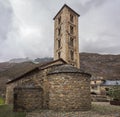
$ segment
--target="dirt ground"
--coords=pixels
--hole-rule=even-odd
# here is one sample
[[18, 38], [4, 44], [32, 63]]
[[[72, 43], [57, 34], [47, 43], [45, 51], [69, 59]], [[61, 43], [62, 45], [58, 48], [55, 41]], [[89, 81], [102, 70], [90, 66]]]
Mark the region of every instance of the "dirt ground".
[[42, 110], [34, 112], [27, 113], [27, 116], [25, 117], [120, 117], [120, 106], [114, 106], [109, 104], [109, 102], [93, 102], [92, 105], [92, 109], [89, 111], [85, 111], [69, 112], [58, 112], [50, 110]]

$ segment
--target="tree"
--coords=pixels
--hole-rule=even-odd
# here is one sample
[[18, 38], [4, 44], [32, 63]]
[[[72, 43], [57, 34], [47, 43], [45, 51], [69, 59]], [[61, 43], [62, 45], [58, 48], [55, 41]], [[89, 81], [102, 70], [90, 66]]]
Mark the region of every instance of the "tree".
[[120, 101], [120, 86], [113, 86], [113, 88], [109, 90], [109, 93], [108, 91], [110, 98], [111, 96], [112, 100], [115, 100]]

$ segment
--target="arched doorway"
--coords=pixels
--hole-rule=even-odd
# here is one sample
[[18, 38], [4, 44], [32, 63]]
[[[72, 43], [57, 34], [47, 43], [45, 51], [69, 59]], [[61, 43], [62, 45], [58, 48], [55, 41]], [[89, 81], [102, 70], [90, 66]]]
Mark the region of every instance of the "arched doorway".
[[43, 89], [41, 88], [14, 88], [14, 111], [32, 111], [38, 109], [42, 109], [43, 107]]

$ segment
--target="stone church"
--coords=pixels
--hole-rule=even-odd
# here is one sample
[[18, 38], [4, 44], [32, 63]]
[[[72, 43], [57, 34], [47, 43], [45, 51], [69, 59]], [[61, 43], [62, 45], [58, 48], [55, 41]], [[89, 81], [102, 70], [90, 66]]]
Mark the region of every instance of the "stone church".
[[80, 69], [79, 52], [78, 26], [78, 22], [79, 14], [75, 12], [75, 11], [65, 4], [60, 10], [54, 18], [54, 61], [43, 64], [20, 76], [12, 80], [7, 83], [6, 94], [6, 104], [13, 104], [14, 110], [15, 111], [30, 111], [42, 109], [47, 109], [65, 111], [87, 110], [91, 108], [90, 86], [90, 79], [91, 75], [88, 73], [86, 73]]

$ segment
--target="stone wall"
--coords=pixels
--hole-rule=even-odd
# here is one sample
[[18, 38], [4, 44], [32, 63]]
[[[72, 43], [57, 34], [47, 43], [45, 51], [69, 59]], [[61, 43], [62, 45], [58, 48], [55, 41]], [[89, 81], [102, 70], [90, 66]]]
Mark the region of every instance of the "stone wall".
[[35, 87], [33, 88], [37, 87], [34, 85], [36, 84], [32, 79], [37, 76], [38, 73], [36, 72], [32, 72], [34, 73], [31, 73], [23, 77], [22, 79], [15, 81], [12, 83], [7, 84], [6, 89], [6, 98], [5, 103], [8, 104], [13, 104], [14, 100], [13, 98], [14, 94], [14, 88], [19, 87], [19, 88], [22, 87], [20, 88], [27, 87], [33, 87], [31, 88]]
[[[79, 69], [72, 67], [68, 65], [60, 65], [62, 66], [53, 66], [43, 69], [38, 70], [40, 71], [30, 73], [30, 74], [25, 75], [25, 76], [18, 80], [8, 84], [7, 87], [6, 103], [9, 104], [14, 104], [14, 110], [18, 111], [23, 110], [30, 111], [36, 109], [41, 109], [39, 108], [45, 109], [62, 110], [66, 111], [81, 110], [89, 110], [91, 106], [90, 89], [90, 75], [86, 73], [79, 71]], [[61, 71], [59, 72], [57, 71], [58, 67]], [[49, 71], [53, 71], [53, 73], [51, 72]], [[40, 98], [38, 101], [38, 97]], [[65, 69], [63, 69], [64, 67], [65, 67]], [[67, 66], [67, 69], [66, 67], [65, 66]], [[55, 74], [54, 72], [55, 70]]]
[[89, 110], [91, 108], [91, 104], [90, 89], [90, 80], [89, 76], [83, 74], [75, 73], [57, 73], [59, 74], [55, 74], [49, 75], [50, 88], [49, 91], [49, 108], [55, 110], [74, 111], [72, 110]]
[[43, 107], [43, 89], [39, 88], [15, 88], [14, 91], [14, 111], [32, 111], [38, 109], [42, 109]]
[[[60, 58], [61, 58], [67, 62], [69, 64], [73, 64], [71, 65], [78, 67], [76, 68], [80, 68], [79, 50], [79, 46], [78, 31], [78, 18], [79, 16], [68, 7], [65, 5], [61, 11], [59, 12], [58, 13], [54, 20], [54, 60], [60, 59], [59, 58], [58, 52], [59, 54], [60, 52]], [[70, 45], [70, 38], [74, 39], [73, 40], [73, 46]], [[70, 31], [70, 26], [74, 27], [73, 28], [73, 35]], [[73, 22], [70, 21], [70, 15], [74, 16], [73, 17]], [[75, 59], [71, 59], [71, 55], [70, 52], [73, 51], [73, 58]], [[60, 20], [58, 20], [61, 16], [61, 22], [58, 21]], [[60, 41], [60, 46], [59, 48], [58, 44]], [[58, 31], [59, 32], [61, 33], [59, 35]], [[59, 31], [60, 29], [62, 31]], [[58, 41], [59, 39], [59, 42]]]
[[[49, 68], [48, 66], [48, 68], [41, 70], [38, 71], [40, 72], [33, 72], [27, 75], [26, 75], [20, 79], [16, 81], [15, 81], [12, 83], [7, 84], [6, 93], [6, 99], [5, 103], [8, 104], [14, 104], [14, 89], [17, 88], [42, 88], [43, 90], [43, 108], [48, 109], [49, 107], [49, 83], [46, 77], [48, 75], [46, 75], [49, 70], [53, 68], [51, 67]], [[55, 66], [53, 66], [54, 69]]]

